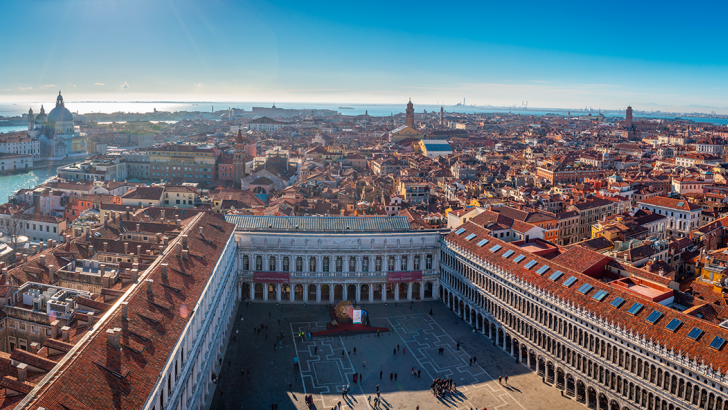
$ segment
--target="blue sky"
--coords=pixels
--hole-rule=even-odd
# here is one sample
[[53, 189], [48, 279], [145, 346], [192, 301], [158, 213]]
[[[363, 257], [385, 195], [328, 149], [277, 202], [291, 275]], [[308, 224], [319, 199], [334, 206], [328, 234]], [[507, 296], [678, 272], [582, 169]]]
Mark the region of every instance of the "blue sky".
[[122, 1], [4, 0], [0, 3], [0, 38], [4, 39], [0, 75], [0, 101], [48, 101], [61, 89], [68, 100], [133, 100], [400, 103], [410, 97], [416, 102], [453, 104], [460, 101], [482, 105], [518, 105], [527, 100], [530, 107], [623, 108], [630, 104], [637, 109], [680, 110], [728, 113], [728, 59], [724, 19], [728, 6], [725, 2], [693, 4], [661, 2], [471, 2], [418, 2], [242, 1], [126, 0]]

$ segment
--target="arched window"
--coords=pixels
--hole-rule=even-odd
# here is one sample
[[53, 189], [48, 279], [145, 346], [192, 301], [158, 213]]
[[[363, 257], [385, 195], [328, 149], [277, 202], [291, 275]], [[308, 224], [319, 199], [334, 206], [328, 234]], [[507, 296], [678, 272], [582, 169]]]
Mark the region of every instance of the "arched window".
[[349, 272], [355, 272], [356, 270], [356, 258], [354, 257], [349, 257]]
[[260, 256], [256, 256], [256, 270], [261, 271], [262, 271], [263, 267], [262, 269], [262, 257]]
[[416, 255], [414, 258], [414, 270], [420, 270], [421, 268], [421, 257], [420, 255]]
[[363, 257], [362, 262], [362, 271], [365, 272], [369, 272], [369, 257]]
[[298, 272], [302, 272], [303, 268], [303, 260], [300, 256], [296, 258], [296, 271]]
[[329, 272], [330, 270], [330, 258], [327, 256], [326, 255], [323, 259], [323, 272]]
[[285, 256], [282, 261], [282, 270], [285, 272], [289, 272], [290, 265], [289, 262], [289, 257], [287, 256]]
[[390, 256], [388, 259], [387, 267], [388, 271], [393, 272], [395, 268], [395, 260], [394, 256]]
[[336, 258], [336, 272], [343, 272], [343, 257], [340, 256]]
[[316, 262], [316, 258], [314, 257], [310, 257], [309, 260], [309, 271], [312, 272], [316, 272], [317, 270]]
[[377, 272], [381, 272], [382, 270], [382, 258], [381, 256], [377, 256], [375, 260], [375, 271]]
[[242, 261], [243, 266], [243, 270], [249, 270], [249, 259], [248, 255], [244, 255]]
[[428, 254], [426, 260], [426, 269], [431, 270], [429, 269], [433, 269], [433, 256], [432, 254]]
[[276, 269], [276, 260], [274, 256], [270, 256], [269, 261], [269, 271], [275, 271]]
[[407, 255], [403, 255], [401, 256], [400, 265], [400, 270], [403, 271], [407, 271], [408, 269], [408, 257]]

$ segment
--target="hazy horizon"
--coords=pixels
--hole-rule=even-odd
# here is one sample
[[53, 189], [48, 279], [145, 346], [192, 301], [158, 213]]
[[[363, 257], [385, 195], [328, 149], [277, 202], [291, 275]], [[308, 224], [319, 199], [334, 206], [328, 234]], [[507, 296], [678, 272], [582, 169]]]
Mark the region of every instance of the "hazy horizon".
[[614, 2], [607, 8], [600, 4], [573, 2], [556, 5], [533, 2], [478, 3], [456, 8], [440, 2], [347, 4], [323, 1], [310, 4], [290, 1], [143, 1], [7, 0], [0, 5], [6, 19], [0, 28], [3, 38], [16, 38], [23, 32], [23, 41], [6, 42], [0, 75], [0, 103], [52, 102], [60, 89], [68, 101], [266, 101], [279, 103], [404, 104], [408, 98], [421, 105], [454, 105], [464, 100], [467, 105], [512, 107], [528, 101], [528, 107], [621, 110], [630, 105], [637, 110], [728, 114], [728, 56], [724, 52], [721, 18], [728, 5], [716, 2], [710, 9], [686, 8], [677, 13], [665, 4]]

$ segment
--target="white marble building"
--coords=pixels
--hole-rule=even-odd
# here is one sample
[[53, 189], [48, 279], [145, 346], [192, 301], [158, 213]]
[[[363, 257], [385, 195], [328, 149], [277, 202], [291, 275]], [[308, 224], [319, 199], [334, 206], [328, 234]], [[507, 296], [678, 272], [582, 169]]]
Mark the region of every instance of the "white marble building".
[[407, 301], [439, 298], [439, 249], [440, 231], [411, 230], [407, 217], [290, 217], [227, 215], [225, 220], [237, 225], [235, 234], [238, 251], [238, 275], [243, 294], [252, 301], [273, 301], [330, 303], [340, 300], [363, 302]]

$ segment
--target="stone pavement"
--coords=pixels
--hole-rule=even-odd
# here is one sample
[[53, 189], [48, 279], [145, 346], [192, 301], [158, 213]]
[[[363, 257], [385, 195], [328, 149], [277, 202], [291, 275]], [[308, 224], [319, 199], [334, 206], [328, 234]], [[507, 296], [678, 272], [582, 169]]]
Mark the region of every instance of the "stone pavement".
[[[314, 394], [315, 409], [328, 410], [341, 401], [344, 408], [371, 409], [367, 398], [374, 398], [378, 384], [384, 404], [379, 408], [394, 409], [449, 409], [453, 410], [476, 409], [583, 409], [583, 405], [561, 396], [558, 390], [544, 384], [540, 378], [493, 345], [491, 341], [479, 334], [439, 302], [420, 302], [413, 305], [373, 304], [363, 307], [368, 311], [372, 326], [388, 327], [394, 331], [382, 333], [381, 337], [369, 335], [301, 340], [294, 337], [299, 331], [310, 332], [324, 329], [329, 317], [323, 305], [276, 305], [272, 303], [258, 303], [240, 307], [233, 334], [237, 340], [230, 342], [225, 362], [212, 404], [213, 409], [268, 409], [277, 401], [280, 409], [306, 409], [303, 399], [304, 394]], [[452, 378], [457, 385], [458, 393], [441, 399], [435, 398], [428, 388], [434, 378]], [[252, 329], [262, 323], [269, 326], [267, 341], [264, 333], [255, 334]], [[282, 331], [285, 337], [282, 349], [273, 347], [276, 338]], [[498, 376], [508, 375], [509, 385], [499, 385]], [[293, 356], [299, 357], [300, 370], [293, 370]], [[342, 397], [341, 390], [344, 385], [350, 385], [349, 395]], [[362, 383], [353, 383], [354, 372], [362, 375]], [[251, 377], [240, 377], [242, 368], [251, 370]], [[419, 377], [412, 375], [411, 368], [421, 371]], [[397, 373], [397, 380], [390, 380], [390, 374]], [[469, 364], [474, 355], [477, 359], [474, 365]], [[289, 381], [293, 389], [288, 390]]]

